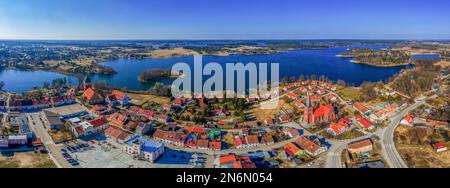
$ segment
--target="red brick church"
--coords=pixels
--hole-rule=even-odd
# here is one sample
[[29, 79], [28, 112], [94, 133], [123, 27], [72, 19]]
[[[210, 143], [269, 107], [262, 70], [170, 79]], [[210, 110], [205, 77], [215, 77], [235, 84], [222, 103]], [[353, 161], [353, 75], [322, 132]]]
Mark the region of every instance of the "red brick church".
[[320, 104], [316, 109], [314, 109], [311, 107], [305, 107], [304, 110], [304, 114], [303, 121], [310, 124], [315, 124], [321, 122], [326, 122], [331, 121], [337, 118], [337, 114], [335, 113], [334, 108], [331, 104], [325, 105]]

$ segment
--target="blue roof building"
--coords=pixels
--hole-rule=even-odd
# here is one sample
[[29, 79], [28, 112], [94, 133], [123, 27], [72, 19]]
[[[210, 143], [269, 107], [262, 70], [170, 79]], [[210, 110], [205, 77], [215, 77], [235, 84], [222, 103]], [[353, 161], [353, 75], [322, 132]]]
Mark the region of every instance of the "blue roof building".
[[146, 137], [138, 136], [133, 138], [132, 138], [125, 142], [124, 144], [124, 148], [125, 152], [133, 156], [135, 159], [147, 161], [154, 163], [164, 152], [164, 145], [161, 143]]

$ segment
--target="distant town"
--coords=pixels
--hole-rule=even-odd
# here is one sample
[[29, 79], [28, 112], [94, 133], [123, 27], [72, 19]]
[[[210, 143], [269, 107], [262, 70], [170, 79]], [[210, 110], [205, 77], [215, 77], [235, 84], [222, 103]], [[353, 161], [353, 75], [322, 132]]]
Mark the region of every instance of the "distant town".
[[[277, 91], [261, 96], [249, 96], [245, 98], [225, 98], [225, 94], [217, 96], [196, 98], [195, 93], [178, 98], [171, 97], [167, 86], [158, 84], [148, 91], [137, 91], [121, 89], [102, 82], [93, 81], [89, 74], [114, 74], [115, 70], [96, 64], [101, 60], [126, 56], [144, 58], [155, 55], [155, 46], [145, 46], [144, 42], [91, 43], [57, 44], [64, 47], [49, 47], [56, 44], [41, 43], [15, 42], [0, 47], [0, 64], [3, 69], [19, 69], [48, 70], [69, 74], [79, 74], [80, 82], [72, 85], [62, 78], [23, 93], [2, 91], [0, 95], [1, 122], [0, 127], [0, 167], [57, 168], [396, 168], [419, 167], [448, 167], [450, 163], [450, 152], [446, 150], [450, 143], [449, 116], [449, 81], [448, 42], [421, 42], [396, 41], [388, 42], [391, 48], [379, 51], [365, 50], [351, 50], [349, 54], [341, 55], [354, 57], [360, 63], [376, 66], [387, 66], [413, 64], [413, 68], [405, 69], [386, 82], [365, 82], [360, 86], [354, 86], [341, 80], [335, 81], [324, 76], [308, 75], [283, 79]], [[249, 48], [254, 44], [231, 43], [220, 48], [193, 48], [179, 42], [168, 46], [165, 50], [185, 50], [189, 49], [188, 54], [206, 54], [229, 53], [259, 54], [292, 49], [334, 46], [347, 46], [347, 42], [283, 43], [268, 42], [270, 46]], [[409, 58], [413, 54], [432, 54], [439, 55], [440, 60], [425, 58]], [[277, 107], [272, 110], [264, 110], [262, 106], [270, 104], [279, 99]], [[386, 42], [377, 40], [377, 44]]]

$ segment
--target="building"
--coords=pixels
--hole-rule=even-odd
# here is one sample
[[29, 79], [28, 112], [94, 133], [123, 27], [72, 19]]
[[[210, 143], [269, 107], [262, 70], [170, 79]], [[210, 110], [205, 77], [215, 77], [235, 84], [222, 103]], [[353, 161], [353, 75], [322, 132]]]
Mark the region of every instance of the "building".
[[137, 159], [147, 161], [153, 163], [164, 153], [165, 149], [164, 145], [151, 139], [139, 136], [137, 137], [132, 138], [124, 143], [124, 148], [125, 152], [131, 155]]
[[351, 122], [352, 121], [346, 118], [341, 118], [338, 123], [336, 123], [332, 122], [327, 130], [327, 131], [330, 135], [337, 136], [341, 134], [347, 130], [350, 126]]
[[372, 139], [366, 139], [358, 141], [349, 144], [348, 147], [348, 149], [349, 153], [354, 154], [358, 154], [367, 152], [371, 152], [373, 149], [373, 144], [371, 140]]
[[109, 126], [104, 132], [106, 137], [110, 138], [119, 143], [124, 143], [130, 136], [130, 134], [126, 132], [112, 126]]
[[219, 160], [220, 162], [220, 168], [256, 168], [256, 166], [254, 162], [252, 161], [251, 160], [249, 156], [240, 156], [232, 154], [232, 155], [221, 156]]
[[403, 125], [413, 127], [414, 125], [414, 119], [412, 115], [406, 115], [406, 117], [405, 115], [401, 121], [400, 120], [400, 125]]
[[60, 130], [64, 128], [64, 124], [59, 118], [58, 114], [45, 110], [44, 109], [44, 113], [50, 125], [50, 128], [54, 130]]
[[370, 110], [366, 107], [360, 103], [359, 102], [355, 102], [353, 106], [353, 108], [357, 111], [362, 115], [368, 115], [370, 112]]
[[444, 142], [437, 142], [433, 144], [432, 145], [436, 152], [442, 152], [447, 150], [447, 147]]
[[322, 122], [326, 122], [331, 121], [337, 118], [337, 114], [335, 112], [334, 108], [331, 104], [325, 105], [320, 104], [316, 109], [309, 107], [304, 108], [304, 110], [303, 121], [310, 124], [314, 124]]
[[371, 130], [375, 128], [368, 120], [359, 115], [356, 115], [355, 118], [357, 122], [358, 125], [365, 129]]
[[175, 132], [171, 131], [165, 131], [158, 129], [157, 129], [153, 135], [153, 138], [157, 141], [181, 147], [184, 146], [184, 140], [180, 135]]
[[297, 156], [303, 153], [303, 149], [302, 151], [298, 146], [297, 147], [294, 143], [290, 142], [283, 147], [283, 148], [286, 153], [291, 157], [292, 156]]
[[98, 94], [90, 87], [85, 90], [83, 95], [84, 97], [90, 105], [93, 105], [103, 103], [104, 99], [103, 97]]
[[303, 149], [308, 155], [312, 156], [316, 156], [326, 151], [327, 151], [327, 147], [323, 146], [320, 145], [312, 141], [305, 137], [301, 137], [294, 142]]
[[117, 90], [113, 90], [110, 96], [107, 97], [107, 102], [111, 103], [114, 107], [116, 105], [125, 106], [129, 104], [129, 100], [130, 100], [129, 96], [125, 93], [121, 91]]

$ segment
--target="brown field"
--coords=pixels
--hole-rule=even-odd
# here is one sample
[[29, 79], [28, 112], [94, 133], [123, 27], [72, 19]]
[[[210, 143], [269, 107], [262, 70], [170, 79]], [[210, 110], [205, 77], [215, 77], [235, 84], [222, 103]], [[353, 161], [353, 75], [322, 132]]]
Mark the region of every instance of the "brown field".
[[260, 109], [259, 106], [253, 106], [255, 107], [245, 112], [248, 113], [250, 117], [253, 117], [262, 122], [267, 118], [272, 117], [280, 112], [280, 110], [285, 109], [286, 109], [290, 110], [294, 108], [283, 99], [280, 99], [276, 108], [274, 109]]
[[167, 49], [151, 51], [151, 56], [154, 58], [166, 58], [182, 56], [197, 55], [198, 53], [192, 50], [190, 50], [182, 48], [176, 48], [172, 49]]
[[161, 105], [170, 103], [170, 99], [166, 97], [157, 96], [145, 94], [141, 94], [127, 93], [130, 98], [132, 99], [130, 102], [136, 105], [141, 106], [147, 102], [154, 102]]
[[[400, 126], [396, 129], [394, 138], [396, 145], [397, 149], [399, 153], [404, 160], [407, 165], [412, 168], [446, 168], [450, 167], [450, 151], [446, 151], [438, 153], [433, 149], [430, 143], [431, 134], [429, 130], [426, 135], [417, 137], [417, 135], [411, 135], [411, 129], [421, 129], [419, 128], [413, 128], [404, 126]], [[445, 140], [446, 135], [442, 135], [438, 136], [438, 140]], [[450, 143], [447, 138], [447, 145], [449, 145]], [[415, 141], [419, 137], [419, 142]]]
[[15, 155], [11, 157], [0, 156], [0, 168], [56, 168], [56, 166], [47, 154], [36, 153], [32, 152], [18, 152], [13, 154]]

